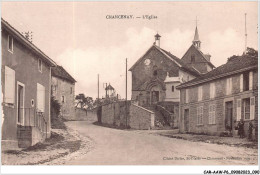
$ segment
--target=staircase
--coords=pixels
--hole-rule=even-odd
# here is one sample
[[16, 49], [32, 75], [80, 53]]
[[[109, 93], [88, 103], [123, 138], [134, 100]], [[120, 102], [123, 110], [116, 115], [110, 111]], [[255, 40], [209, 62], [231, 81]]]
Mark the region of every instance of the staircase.
[[22, 125], [17, 125], [17, 131], [18, 147], [22, 148], [26, 148], [30, 146], [35, 145], [36, 143], [44, 141], [47, 136], [47, 124], [48, 124], [43, 113], [36, 112], [34, 108], [27, 108], [22, 110], [24, 110], [24, 115], [23, 120], [24, 120]]
[[152, 106], [142, 106], [145, 108], [149, 110], [154, 112], [155, 114], [155, 129], [163, 129], [165, 130], [172, 129], [169, 122], [163, 114], [158, 110], [158, 106], [156, 105]]

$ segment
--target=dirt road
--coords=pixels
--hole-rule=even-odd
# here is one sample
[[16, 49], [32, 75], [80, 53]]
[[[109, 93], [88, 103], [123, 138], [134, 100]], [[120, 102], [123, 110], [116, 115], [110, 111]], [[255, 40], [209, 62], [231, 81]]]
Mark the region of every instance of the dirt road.
[[71, 122], [67, 122], [67, 126], [79, 132], [79, 135], [91, 138], [94, 143], [94, 148], [89, 152], [87, 154], [70, 161], [64, 163], [68, 165], [257, 165], [257, 149], [232, 147], [231, 146], [197, 142], [192, 142], [185, 140], [164, 137], [152, 134], [155, 132], [144, 131], [124, 130], [113, 129], [95, 125], [90, 122], [84, 121], [75, 121]]

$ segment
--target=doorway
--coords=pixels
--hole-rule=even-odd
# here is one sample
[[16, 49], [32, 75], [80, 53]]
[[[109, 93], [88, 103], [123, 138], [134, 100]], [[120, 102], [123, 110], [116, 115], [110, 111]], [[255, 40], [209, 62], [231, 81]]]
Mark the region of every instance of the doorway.
[[23, 124], [24, 122], [24, 91], [25, 87], [24, 89], [24, 84], [23, 84], [19, 82], [17, 82], [17, 123], [19, 124]]
[[184, 131], [187, 132], [188, 132], [189, 128], [189, 109], [185, 109], [184, 112]]
[[157, 104], [157, 103], [159, 100], [159, 91], [152, 91], [152, 95], [151, 93], [152, 99], [152, 104]]
[[232, 126], [233, 122], [233, 102], [231, 101], [227, 102], [225, 104], [225, 128], [226, 130], [231, 132], [233, 128], [233, 124]]

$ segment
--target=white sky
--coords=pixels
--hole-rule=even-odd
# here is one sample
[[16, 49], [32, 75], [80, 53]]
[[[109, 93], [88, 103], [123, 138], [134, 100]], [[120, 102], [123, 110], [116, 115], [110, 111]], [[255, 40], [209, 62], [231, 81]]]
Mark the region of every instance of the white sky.
[[[257, 24], [258, 6], [257, 2], [73, 2], [2, 2], [2, 17], [6, 20], [20, 32], [27, 31], [33, 31], [33, 43], [37, 46], [56, 62], [61, 65], [77, 80], [76, 87], [76, 94], [80, 93], [84, 93], [88, 96], [97, 97], [97, 74], [100, 73], [100, 97], [105, 95], [103, 83], [110, 83], [123, 98], [125, 98], [125, 58], [128, 58], [128, 69], [138, 60], [154, 42], [154, 36], [158, 30], [161, 37], [161, 47], [169, 51], [180, 59], [190, 46], [194, 35], [195, 27], [195, 20], [197, 15], [198, 21], [198, 28], [200, 39], [202, 42], [202, 52], [212, 54], [211, 58], [213, 65], [218, 66], [225, 63], [227, 58], [233, 55], [241, 54], [244, 49], [244, 13], [247, 13], [247, 20], [248, 46], [257, 49], [258, 45]], [[154, 15], [159, 18], [152, 20], [135, 19], [129, 20], [125, 19], [117, 20], [106, 19], [106, 15], [122, 15], [120, 14], [137, 16], [146, 15]], [[128, 100], [131, 96], [131, 72], [128, 72]]]

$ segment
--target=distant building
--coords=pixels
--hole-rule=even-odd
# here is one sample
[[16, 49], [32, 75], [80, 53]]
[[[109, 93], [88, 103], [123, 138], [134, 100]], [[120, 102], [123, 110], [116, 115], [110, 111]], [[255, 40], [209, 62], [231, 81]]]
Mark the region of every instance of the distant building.
[[180, 112], [179, 127], [181, 132], [205, 133], [215, 135], [219, 135], [224, 132], [230, 133], [234, 135], [235, 131], [235, 127], [242, 118], [245, 122], [244, 129], [247, 136], [249, 123], [251, 121], [255, 127], [257, 127], [258, 115], [258, 57], [244, 55], [242, 56], [234, 56], [229, 59], [227, 63], [217, 68], [190, 81], [177, 86], [181, 93], [180, 100]]
[[8, 23], [5, 20], [1, 19], [2, 39], [1, 43], [2, 45], [2, 64], [1, 73], [2, 97], [2, 148], [26, 147], [33, 145], [40, 141], [41, 141], [50, 136], [50, 112], [51, 78], [51, 67], [56, 66], [55, 62], [46, 55], [38, 48]]
[[75, 85], [76, 81], [63, 67], [58, 65], [58, 66], [52, 68], [52, 96], [59, 102], [61, 106], [61, 110], [60, 113], [63, 118], [67, 120], [74, 120], [76, 119], [75, 112]]

